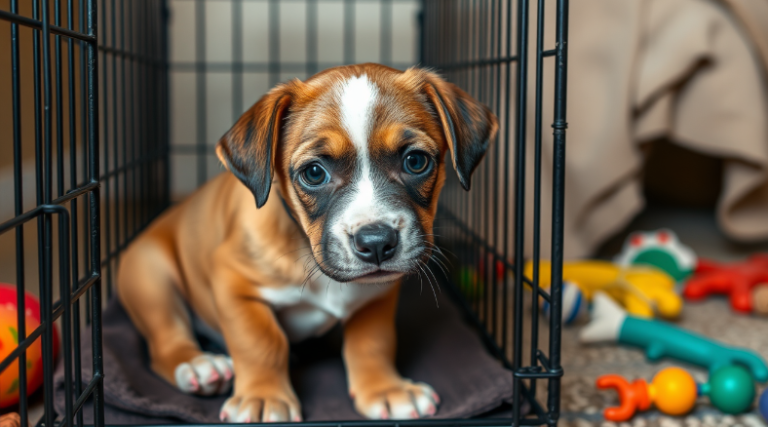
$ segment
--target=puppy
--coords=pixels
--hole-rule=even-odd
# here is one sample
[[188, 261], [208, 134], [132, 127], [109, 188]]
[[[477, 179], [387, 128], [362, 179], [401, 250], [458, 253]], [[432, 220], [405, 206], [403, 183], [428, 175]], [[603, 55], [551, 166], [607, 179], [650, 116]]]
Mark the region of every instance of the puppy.
[[[400, 377], [394, 365], [396, 343], [394, 317], [401, 277], [416, 272], [430, 258], [433, 245], [432, 226], [446, 172], [446, 153], [464, 189], [470, 189], [470, 177], [498, 131], [497, 119], [485, 106], [431, 72], [415, 68], [403, 72], [380, 65], [366, 64], [331, 68], [304, 81], [295, 80], [275, 87], [244, 113], [218, 143], [215, 151], [228, 172], [210, 181], [182, 203], [172, 207], [140, 234], [122, 256], [117, 283], [117, 295], [148, 345], [153, 371], [184, 392], [206, 395], [228, 392], [235, 376], [233, 393], [220, 410], [222, 422], [301, 421], [301, 407], [288, 377], [289, 343], [322, 334], [341, 321], [344, 329], [343, 353], [350, 395], [359, 414], [372, 419], [411, 419], [435, 414], [440, 398], [430, 386]], [[231, 358], [202, 352], [193, 334], [191, 313], [216, 333], [221, 333]]]

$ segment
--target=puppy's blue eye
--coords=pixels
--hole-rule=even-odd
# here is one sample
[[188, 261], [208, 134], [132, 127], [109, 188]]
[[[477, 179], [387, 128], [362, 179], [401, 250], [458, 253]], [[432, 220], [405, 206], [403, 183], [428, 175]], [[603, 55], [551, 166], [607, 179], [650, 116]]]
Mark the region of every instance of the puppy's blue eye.
[[416, 175], [424, 173], [428, 168], [430, 164], [430, 161], [426, 154], [418, 152], [414, 152], [407, 155], [404, 161], [404, 167], [407, 173]]
[[313, 163], [306, 168], [301, 172], [301, 176], [305, 184], [309, 186], [318, 186], [326, 183], [330, 181], [330, 176], [326, 170], [321, 166], [319, 164]]

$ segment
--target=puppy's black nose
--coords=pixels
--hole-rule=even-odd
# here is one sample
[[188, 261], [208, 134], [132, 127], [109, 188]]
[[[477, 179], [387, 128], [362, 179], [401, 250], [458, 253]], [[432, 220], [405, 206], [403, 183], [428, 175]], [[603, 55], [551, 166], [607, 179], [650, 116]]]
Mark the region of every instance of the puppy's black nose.
[[398, 243], [398, 231], [387, 225], [378, 223], [363, 226], [353, 236], [355, 254], [361, 260], [379, 265], [394, 256]]

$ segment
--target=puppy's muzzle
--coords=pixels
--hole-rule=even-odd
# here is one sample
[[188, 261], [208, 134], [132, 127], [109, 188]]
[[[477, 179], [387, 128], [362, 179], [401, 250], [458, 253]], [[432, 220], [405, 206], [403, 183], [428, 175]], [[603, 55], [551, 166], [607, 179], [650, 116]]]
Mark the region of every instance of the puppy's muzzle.
[[368, 263], [372, 263], [378, 266], [395, 255], [399, 241], [398, 231], [395, 229], [383, 223], [374, 223], [362, 227], [352, 236], [354, 253], [361, 260]]

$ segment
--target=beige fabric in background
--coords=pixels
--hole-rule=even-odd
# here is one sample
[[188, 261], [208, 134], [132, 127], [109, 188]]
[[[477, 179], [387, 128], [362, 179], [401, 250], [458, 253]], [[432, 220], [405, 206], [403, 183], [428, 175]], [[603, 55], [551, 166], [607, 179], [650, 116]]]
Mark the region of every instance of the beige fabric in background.
[[[645, 142], [664, 137], [689, 149], [724, 159], [722, 192], [717, 207], [720, 227], [731, 238], [742, 241], [768, 240], [768, 0], [581, 0], [571, 3], [570, 20], [565, 240], [566, 258], [588, 256], [606, 239], [626, 225], [644, 206], [641, 184], [644, 161], [642, 147]], [[548, 131], [544, 141], [544, 189], [551, 185], [551, 136]], [[545, 91], [545, 123], [551, 122], [551, 95]], [[551, 215], [551, 200], [545, 194], [542, 214]], [[554, 6], [547, 9], [549, 28], [553, 28]], [[554, 77], [552, 66], [545, 68], [545, 82]], [[549, 233], [542, 236], [544, 248], [549, 245]], [[529, 162], [533, 160], [532, 140], [528, 149]], [[685, 173], [686, 165], [680, 164], [680, 173]], [[551, 35], [546, 46], [555, 44]]]

